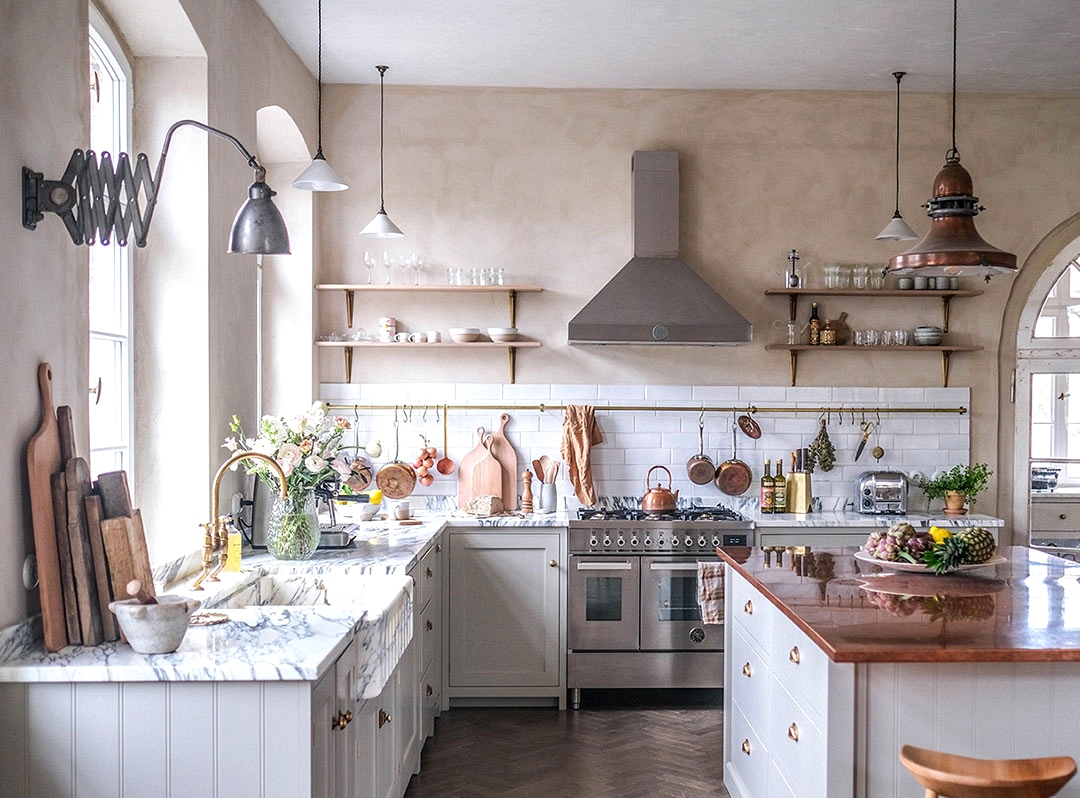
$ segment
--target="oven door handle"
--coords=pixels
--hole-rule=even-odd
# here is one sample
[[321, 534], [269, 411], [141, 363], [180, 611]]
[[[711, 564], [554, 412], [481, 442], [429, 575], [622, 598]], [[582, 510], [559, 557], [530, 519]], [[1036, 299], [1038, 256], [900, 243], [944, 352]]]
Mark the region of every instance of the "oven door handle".
[[633, 566], [631, 562], [627, 561], [621, 562], [584, 562], [576, 564], [576, 569], [580, 571], [627, 571], [632, 570]]
[[650, 570], [655, 571], [698, 571], [698, 565], [696, 561], [694, 562], [682, 562], [662, 563], [654, 562], [650, 563]]

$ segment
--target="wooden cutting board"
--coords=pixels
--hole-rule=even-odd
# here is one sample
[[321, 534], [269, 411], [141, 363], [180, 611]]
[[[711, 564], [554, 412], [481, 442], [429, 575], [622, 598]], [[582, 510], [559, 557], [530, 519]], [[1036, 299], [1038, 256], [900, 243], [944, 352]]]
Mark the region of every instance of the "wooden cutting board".
[[95, 484], [96, 491], [101, 498], [102, 504], [103, 518], [132, 517], [132, 506], [126, 472], [121, 470], [99, 474]]
[[132, 580], [138, 578], [130, 544], [135, 521], [130, 517], [104, 518], [100, 524], [108, 566], [112, 596], [127, 597], [127, 584]]
[[[98, 601], [101, 613], [104, 641], [114, 641], [120, 639], [119, 628], [115, 617], [109, 608], [109, 604], [113, 597], [101, 528], [102, 514], [101, 500], [99, 496], [92, 494], [84, 498], [84, 503], [96, 584]], [[122, 599], [128, 597], [124, 594], [117, 597]]]
[[143, 590], [147, 592], [152, 596], [156, 596], [152, 571], [141, 513], [140, 509], [134, 509], [132, 516], [133, 524], [129, 534], [129, 540], [136, 577], [143, 586]]
[[458, 465], [458, 507], [463, 509], [473, 496], [472, 485], [473, 469], [484, 455], [486, 451], [483, 446], [485, 431], [484, 427], [478, 427], [476, 431], [478, 438], [475, 448], [465, 455]]
[[74, 571], [67, 525], [67, 485], [65, 472], [52, 474], [51, 485], [55, 524], [55, 537], [57, 545], [65, 615], [65, 627], [69, 645], [77, 645], [82, 643], [76, 594]]
[[26, 456], [31, 504], [31, 513], [42, 616], [44, 646], [49, 651], [57, 651], [67, 644], [65, 613], [57, 544], [56, 521], [52, 497], [51, 476], [61, 470], [61, 454], [57, 422], [53, 407], [51, 366], [42, 362], [37, 370], [42, 410], [42, 418], [39, 428], [27, 444]]
[[103, 640], [102, 618], [95, 575], [84, 501], [91, 491], [89, 466], [82, 457], [74, 457], [66, 463], [67, 512], [67, 524], [76, 588], [82, 643], [88, 646], [100, 644]]
[[505, 428], [510, 420], [509, 413], [501, 413], [499, 428], [492, 434], [491, 453], [499, 463], [502, 471], [501, 495], [505, 510], [517, 510], [517, 493], [518, 461], [516, 452], [504, 433]]
[[501, 466], [490, 450], [493, 437], [489, 435], [484, 441], [484, 453], [472, 470], [472, 497], [487, 495], [492, 495], [501, 497], [503, 476]]

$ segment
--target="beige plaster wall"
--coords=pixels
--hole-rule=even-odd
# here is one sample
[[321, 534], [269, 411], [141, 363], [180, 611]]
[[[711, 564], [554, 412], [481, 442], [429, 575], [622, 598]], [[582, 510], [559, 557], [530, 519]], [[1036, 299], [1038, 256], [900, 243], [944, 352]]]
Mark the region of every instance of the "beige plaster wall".
[[[87, 253], [73, 245], [61, 221], [51, 214], [33, 233], [21, 227], [20, 169], [25, 166], [45, 174], [46, 179], [59, 179], [73, 150], [87, 146], [89, 111], [84, 87], [88, 85], [87, 12], [85, 0], [46, 0], [30, 3], [14, 0], [0, 0], [0, 75], [0, 171], [6, 188], [0, 192], [0, 337], [5, 352], [0, 361], [0, 382], [5, 386], [4, 411], [0, 415], [0, 448], [4, 477], [0, 482], [0, 627], [39, 611], [37, 593], [23, 590], [21, 575], [23, 561], [33, 542], [24, 448], [40, 423], [40, 403], [36, 378], [39, 361], [53, 365], [54, 403], [72, 405], [80, 452], [88, 449], [86, 430], [88, 374]], [[64, 47], [64, 42], [82, 42], [82, 46]]]
[[[324, 95], [331, 123], [324, 127], [325, 152], [354, 188], [342, 195], [320, 198], [318, 228], [323, 251], [315, 278], [327, 282], [364, 282], [363, 249], [422, 252], [443, 265], [502, 265], [514, 282], [539, 282], [546, 291], [520, 299], [519, 326], [544, 344], [518, 356], [519, 383], [787, 384], [787, 353], [762, 350], [778, 336], [771, 324], [788, 312], [785, 298], [763, 296], [764, 289], [777, 287], [788, 250], [797, 247], [818, 286], [824, 261], [883, 262], [907, 246], [873, 239], [893, 211], [894, 94], [860, 93], [561, 91], [403, 87], [388, 83], [386, 95], [386, 203], [389, 214], [408, 236], [387, 246], [355, 235], [378, 207], [378, 86], [334, 86]], [[630, 256], [630, 157], [634, 150], [658, 148], [681, 152], [681, 255], [753, 322], [754, 344], [736, 348], [568, 347], [565, 324]], [[1080, 205], [1080, 186], [1071, 177], [1080, 165], [1080, 144], [1071, 130], [1080, 102], [1075, 99], [962, 95], [957, 143], [987, 210], [976, 223], [992, 244], [1016, 252], [1021, 262], [1048, 231]], [[998, 455], [998, 341], [1012, 281], [998, 277], [987, 286], [968, 278], [968, 287], [985, 289], [983, 297], [953, 303], [951, 341], [986, 347], [982, 353], [953, 357], [950, 385], [971, 386], [973, 457], [995, 463]], [[901, 209], [920, 235], [930, 223], [920, 208], [949, 146], [949, 97], [911, 93], [903, 102]], [[799, 385], [939, 386], [941, 359], [929, 354], [808, 354], [800, 358]], [[444, 354], [361, 353], [352, 381], [403, 382], [411, 379], [497, 382], [506, 380], [505, 357], [448, 351]], [[394, 315], [410, 329], [496, 324], [504, 317], [502, 296], [450, 303], [399, 296], [357, 299], [357, 323], [370, 329], [378, 315]], [[884, 328], [940, 322], [940, 304], [929, 299], [903, 303], [881, 299], [829, 298], [820, 301], [824, 317], [847, 311], [852, 326]], [[340, 296], [320, 296], [320, 333], [343, 328]], [[322, 382], [343, 380], [341, 356], [323, 352], [318, 361]], [[442, 267], [425, 280], [444, 282]]]

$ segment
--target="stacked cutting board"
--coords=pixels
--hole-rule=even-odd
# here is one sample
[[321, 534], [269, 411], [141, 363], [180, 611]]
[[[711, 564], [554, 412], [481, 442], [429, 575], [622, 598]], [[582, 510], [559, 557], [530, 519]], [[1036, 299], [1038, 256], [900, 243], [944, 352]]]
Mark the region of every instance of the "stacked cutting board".
[[140, 511], [132, 509], [126, 474], [122, 471], [102, 473], [92, 485], [87, 461], [77, 455], [70, 406], [62, 406], [53, 411], [51, 366], [41, 363], [38, 375], [42, 406], [42, 424], [27, 445], [27, 463], [44, 641], [47, 651], [56, 651], [67, 645], [93, 645], [121, 638], [117, 622], [107, 605], [115, 598], [127, 598], [127, 583], [136, 578], [153, 595], [153, 581]]
[[505, 435], [505, 429], [510, 419], [509, 413], [501, 413], [499, 429], [488, 435], [482, 426], [477, 429], [478, 441], [476, 447], [462, 458], [458, 468], [458, 506], [463, 509], [471, 500], [480, 496], [496, 496], [501, 499], [505, 510], [515, 510], [517, 506], [517, 453]]

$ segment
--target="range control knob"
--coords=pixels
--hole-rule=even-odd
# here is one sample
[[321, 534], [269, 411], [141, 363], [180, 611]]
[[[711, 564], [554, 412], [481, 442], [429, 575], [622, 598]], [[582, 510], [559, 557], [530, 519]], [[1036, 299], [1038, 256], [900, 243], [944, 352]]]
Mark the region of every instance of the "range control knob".
[[631, 548], [637, 548], [638, 546], [638, 538], [635, 536], [630, 538], [630, 544]]
[[609, 536], [605, 536], [603, 540], [603, 544], [604, 548], [608, 548], [611, 544], [611, 540]]
[[590, 548], [595, 548], [598, 544], [598, 540], [597, 538], [594, 534], [590, 539], [589, 544]]
[[[676, 548], [680, 545], [680, 541], [678, 536], [673, 536], [671, 544], [672, 548]], [[659, 544], [662, 546], [662, 539]]]
[[694, 643], [700, 643], [705, 640], [706, 634], [702, 628], [698, 627], [693, 627], [689, 633], [689, 639]]
[[715, 547], [719, 547], [721, 545], [720, 540], [718, 537], [714, 536], [712, 539], [712, 545], [715, 549]]
[[693, 545], [693, 540], [691, 536], [687, 535], [685, 539], [685, 546], [690, 549]]
[[617, 547], [620, 548], [624, 548], [625, 546], [625, 540], [621, 535], [617, 540]]
[[707, 544], [706, 537], [702, 536], [698, 538], [698, 548], [704, 549]]
[[644, 542], [644, 547], [647, 548], [651, 548], [652, 544], [652, 542], [651, 538], [647, 537], [645, 537]]

